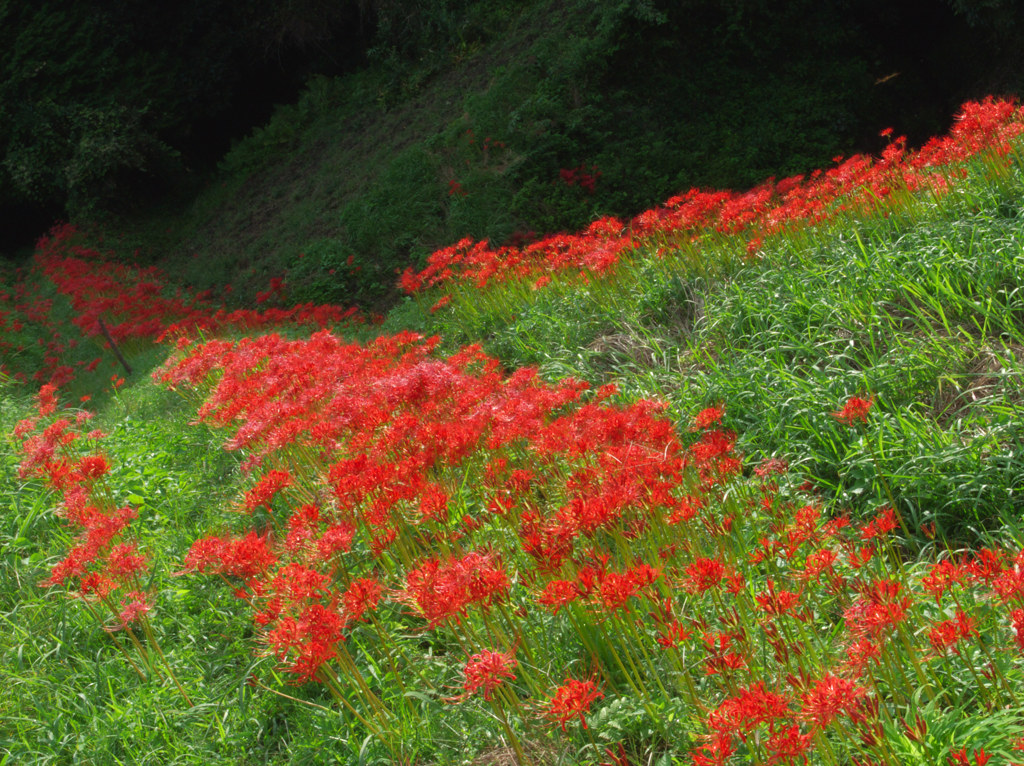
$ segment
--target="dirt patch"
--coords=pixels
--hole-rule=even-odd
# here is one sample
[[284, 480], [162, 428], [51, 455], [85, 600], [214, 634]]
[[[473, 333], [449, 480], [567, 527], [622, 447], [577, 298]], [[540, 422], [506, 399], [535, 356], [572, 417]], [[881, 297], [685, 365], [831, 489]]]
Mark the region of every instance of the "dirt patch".
[[954, 384], [938, 389], [933, 400], [933, 414], [937, 421], [945, 427], [961, 419], [973, 408], [995, 398], [1009, 396], [1016, 399], [1020, 398], [1019, 391], [1007, 391], [1008, 375], [1019, 372], [1024, 355], [1024, 346], [1012, 343], [999, 353], [986, 346], [972, 359], [968, 362], [963, 372], [954, 378]]

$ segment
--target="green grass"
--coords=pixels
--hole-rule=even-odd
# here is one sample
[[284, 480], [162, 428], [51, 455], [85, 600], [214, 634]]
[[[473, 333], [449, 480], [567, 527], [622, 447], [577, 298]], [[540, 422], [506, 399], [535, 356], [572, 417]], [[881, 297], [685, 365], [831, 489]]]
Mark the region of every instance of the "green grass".
[[[516, 283], [458, 292], [451, 307], [431, 315], [428, 297], [400, 302], [381, 325], [352, 331], [361, 339], [405, 329], [442, 335], [444, 351], [478, 341], [508, 369], [535, 364], [549, 381], [572, 376], [619, 386], [618, 401], [659, 398], [682, 436], [700, 408], [721, 404], [751, 468], [770, 456], [790, 462], [792, 483], [811, 481], [829, 513], [866, 518], [879, 506], [893, 501], [913, 531], [904, 552], [910, 568], [923, 569], [924, 553], [1020, 539], [1024, 473], [1024, 213], [1024, 175], [1018, 165], [1004, 177], [990, 178], [981, 160], [954, 194], [940, 199], [921, 198], [873, 215], [848, 216], [822, 229], [772, 238], [756, 263], [745, 258], [745, 239], [714, 236], [659, 256], [645, 249], [617, 271], [588, 283], [562, 276], [541, 291]], [[121, 635], [105, 633], [73, 599], [37, 586], [68, 547], [68, 537], [40, 480], [19, 478], [16, 454], [7, 442], [0, 452], [0, 684], [0, 750], [11, 763], [48, 764], [386, 764], [392, 755], [319, 686], [289, 687], [274, 671], [274, 658], [255, 655], [247, 607], [217, 580], [178, 575], [193, 540], [226, 529], [244, 530], [250, 520], [232, 509], [250, 482], [218, 434], [195, 422], [195, 404], [152, 384], [148, 375], [168, 353], [164, 347], [140, 343], [124, 348], [137, 371], [120, 390], [108, 382], [115, 363], [77, 379], [66, 394], [70, 402], [87, 393], [113, 466], [109, 480], [119, 501], [138, 507], [140, 546], [152, 557], [156, 631], [172, 668], [196, 704], [190, 708], [170, 684], [140, 678], [117, 650]], [[488, 708], [445, 704], [460, 691], [464, 654], [454, 633], [413, 634], [396, 608], [381, 618], [402, 633], [403, 652], [414, 646], [416, 671], [432, 685], [412, 695], [388, 688], [396, 707], [418, 711], [395, 723], [411, 762], [419, 766], [496, 762], [503, 734]], [[684, 764], [695, 714], [664, 699], [647, 705], [619, 695], [590, 718], [591, 734], [540, 756], [552, 764], [593, 764], [604, 747], [623, 741], [646, 763]], [[885, 735], [906, 763], [940, 763], [953, 746], [983, 746], [1005, 758], [1021, 727], [1021, 710], [1009, 708], [974, 714], [967, 691], [950, 706], [915, 696], [906, 710], [928, 722], [929, 737], [916, 739], [894, 722]], [[376, 213], [381, 230], [394, 223], [385, 201], [416, 185], [437, 158], [413, 146], [381, 173], [380, 197], [353, 203], [352, 227]], [[580, 636], [551, 622], [537, 626], [558, 669], [585, 675]], [[0, 428], [5, 434], [32, 411], [31, 388], [5, 382], [0, 389]], [[877, 397], [868, 425], [848, 428], [831, 416], [851, 394]], [[364, 676], [384, 687], [390, 656], [362, 652], [354, 658]], [[340, 265], [347, 261], [326, 236], [309, 256]], [[211, 256], [219, 266], [206, 279], [235, 275], [240, 261]], [[436, 198], [411, 196], [409, 209], [434, 216]], [[55, 298], [53, 322], [71, 320], [67, 303]], [[96, 352], [83, 346], [70, 351], [69, 362], [87, 361]], [[922, 524], [935, 524], [940, 543], [917, 533]], [[203, 267], [201, 259], [180, 277], [194, 283]], [[241, 242], [215, 245], [242, 260]], [[37, 353], [32, 345], [18, 364], [29, 369]], [[25, 335], [45, 338], [50, 329], [29, 327]], [[1011, 681], [1020, 688], [1020, 667], [1013, 666]]]
[[[1024, 500], [1016, 489], [1024, 483], [1024, 462], [1019, 453], [1024, 397], [1024, 217], [1017, 201], [1024, 188], [1019, 166], [1009, 180], [986, 180], [979, 162], [976, 177], [957, 195], [874, 218], [853, 218], [823, 230], [770, 241], [757, 264], [742, 263], [743, 239], [718, 239], [659, 259], [643, 252], [614, 274], [586, 285], [567, 277], [538, 292], [520, 282], [458, 293], [454, 305], [432, 317], [413, 302], [397, 310], [385, 327], [401, 321], [439, 333], [451, 347], [478, 340], [510, 368], [534, 364], [551, 380], [573, 375], [597, 385], [614, 379], [626, 398], [653, 397], [669, 401], [673, 418], [682, 425], [705, 405], [725, 404], [728, 424], [740, 433], [740, 446], [755, 462], [773, 456], [784, 458], [816, 484], [828, 501], [862, 514], [887, 501], [889, 490], [914, 525], [934, 522], [950, 539], [975, 539], [981, 531], [1022, 515]], [[869, 443], [830, 417], [847, 397], [859, 394], [879, 397]]]

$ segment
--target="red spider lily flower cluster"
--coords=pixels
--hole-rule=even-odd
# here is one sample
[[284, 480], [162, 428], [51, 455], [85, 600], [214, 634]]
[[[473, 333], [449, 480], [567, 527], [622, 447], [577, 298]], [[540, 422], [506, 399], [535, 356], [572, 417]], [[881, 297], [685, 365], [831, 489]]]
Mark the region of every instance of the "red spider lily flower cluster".
[[43, 586], [65, 586], [74, 595], [91, 603], [95, 602], [114, 619], [114, 628], [123, 628], [144, 616], [151, 608], [150, 597], [142, 590], [141, 579], [149, 573], [149, 563], [135, 541], [125, 539], [131, 522], [137, 518], [137, 512], [129, 506], [115, 506], [104, 484], [111, 465], [103, 452], [75, 453], [82, 444], [94, 445], [102, 436], [98, 431], [82, 432], [92, 415], [81, 410], [73, 414], [60, 410], [56, 386], [48, 384], [39, 389], [37, 416], [20, 422], [14, 430], [15, 437], [21, 440], [22, 460], [18, 469], [22, 478], [37, 477], [61, 497], [58, 512], [74, 535], [73, 543], [65, 558], [53, 566], [49, 577], [42, 582]]
[[[939, 195], [948, 189], [949, 177], [964, 173], [966, 162], [984, 151], [999, 156], [1010, 152], [1013, 140], [1024, 131], [1024, 113], [1015, 103], [990, 99], [964, 104], [949, 135], [931, 140], [916, 152], [908, 152], [904, 138], [895, 139], [877, 159], [862, 155], [838, 159], [834, 167], [826, 171], [769, 182], [747, 192], [691, 190], [667, 200], [663, 206], [641, 213], [627, 224], [610, 218], [599, 221], [580, 234], [547, 237], [531, 244], [491, 248], [489, 244], [468, 239], [432, 253], [425, 268], [417, 273], [410, 269], [402, 275], [401, 286], [410, 294], [437, 286], [474, 287], [565, 272], [586, 276], [602, 274], [642, 246], [654, 246], [666, 240], [694, 241], [709, 233], [742, 234], [749, 239], [748, 252], [755, 255], [766, 238], [799, 226], [818, 225], [848, 210], [873, 210], [897, 192], [927, 190]], [[562, 182], [591, 189], [597, 176], [581, 167], [560, 172]]]
[[874, 395], [866, 399], [858, 396], [851, 396], [840, 410], [832, 413], [834, 418], [845, 425], [852, 426], [858, 423], [866, 423], [868, 415], [874, 404]]
[[[755, 754], [768, 763], [803, 762], [821, 737], [853, 736], [844, 744], [851, 758], [878, 757], [881, 706], [900, 704], [877, 685], [878, 673], [928, 676], [956, 663], [974, 663], [977, 642], [998, 653], [985, 694], [1001, 695], [998, 663], [1015, 662], [1024, 643], [1024, 556], [992, 549], [958, 561], [947, 559], [912, 577], [890, 552], [899, 517], [888, 506], [859, 525], [782, 491], [788, 465], [774, 458], [745, 478], [733, 433], [721, 427], [721, 407], [700, 412], [684, 443], [652, 401], [614, 407], [604, 390], [590, 394], [580, 382], [544, 383], [529, 369], [502, 376], [495, 361], [474, 348], [438, 358], [435, 340], [408, 334], [382, 338], [362, 347], [322, 331], [303, 341], [266, 336], [185, 346], [156, 376], [165, 384], [201, 395], [200, 419], [231, 431], [226, 446], [247, 452], [254, 476], [243, 507], [274, 503], [267, 530], [197, 540], [185, 563], [190, 569], [236, 578], [266, 647], [298, 681], [330, 679], [350, 671], [357, 624], [377, 633], [376, 645], [402, 643], [373, 616], [381, 609], [437, 635], [456, 635], [471, 659], [463, 669], [464, 703], [477, 690], [499, 705], [519, 698], [496, 693], [513, 680], [532, 693], [559, 728], [584, 715], [601, 694], [654, 693], [662, 679], [693, 677], [665, 692], [674, 696], [701, 685], [694, 709], [706, 708], [706, 736], [693, 753], [694, 763], [721, 763]], [[549, 698], [552, 680], [537, 675], [549, 650], [522, 628], [532, 612], [586, 629], [607, 656], [591, 682], [568, 680]], [[531, 666], [513, 669], [512, 660], [488, 647], [512, 643], [531, 654]]]
[[[546, 384], [532, 368], [505, 373], [475, 346], [446, 357], [437, 353], [438, 340], [405, 333], [359, 345], [321, 331], [298, 341], [271, 335], [193, 344], [183, 337], [156, 379], [196, 398], [201, 422], [226, 430], [225, 447], [243, 453], [250, 481], [233, 508], [250, 512], [233, 520], [250, 528], [197, 539], [185, 557], [185, 570], [224, 578], [249, 608], [261, 648], [296, 682], [322, 682], [380, 734], [391, 724], [393, 708], [413, 706], [405, 683], [429, 683], [422, 658], [463, 657], [429, 691], [461, 683], [460, 704], [487, 702], [505, 723], [531, 709], [569, 735], [603, 697], [688, 705], [696, 764], [806, 762], [816, 751], [850, 763], [887, 762], [885, 724], [912, 718], [911, 707], [939, 696], [953, 678], [971, 678], [980, 705], [1001, 709], [1015, 702], [1012, 670], [1024, 653], [1024, 552], [991, 547], [913, 569], [895, 549], [900, 516], [889, 506], [857, 524], [790, 488], [787, 461], [775, 458], [747, 472], [722, 407], [706, 408], [678, 433], [657, 401], [611, 404], [612, 387], [591, 391], [580, 381]], [[468, 277], [480, 285], [518, 275], [538, 283], [560, 269], [602, 272], [645, 237], [690, 236], [700, 228], [767, 233], [801, 220], [823, 220], [868, 187], [876, 197], [934, 182], [933, 168], [1003, 144], [1021, 131], [1017, 108], [988, 102], [970, 107], [950, 136], [911, 156], [895, 141], [879, 161], [848, 160], [829, 173], [767, 185], [746, 194], [693, 192], [631, 222], [597, 221], [582, 238], [560, 235], [493, 257], [484, 245], [460, 242], [418, 286]], [[61, 510], [79, 536], [48, 581], [75, 584], [90, 605], [117, 592], [116, 621], [144, 620], [151, 600], [134, 582], [147, 563], [125, 534], [134, 511], [103, 504], [94, 488], [106, 481], [110, 460], [98, 450], [75, 456], [87, 416], [61, 413], [53, 386], [43, 386], [38, 416], [19, 424], [24, 476], [39, 476], [62, 495]], [[85, 316], [116, 289], [95, 278], [99, 258], [58, 231], [46, 266]], [[121, 275], [139, 297], [161, 306], [158, 274], [133, 271]], [[843, 423], [868, 425], [872, 398], [853, 397], [834, 416]], [[197, 329], [207, 309], [193, 300], [197, 313], [154, 316], [163, 333], [171, 320]], [[363, 675], [367, 666], [401, 677], [397, 692]], [[951, 753], [951, 763], [988, 760], [984, 750]], [[593, 669], [589, 680], [573, 680], [580, 666]], [[550, 635], [573, 637], [556, 647]]]
[[[359, 320], [357, 309], [323, 305], [303, 304], [287, 309], [270, 309], [259, 311], [242, 309], [231, 311], [214, 306], [205, 295], [188, 295], [179, 289], [172, 296], [159, 269], [124, 265], [113, 261], [95, 248], [84, 245], [81, 232], [69, 223], [56, 227], [37, 242], [35, 260], [44, 275], [55, 284], [59, 292], [68, 297], [76, 313], [75, 323], [86, 336], [100, 334], [99, 321], [104, 318], [111, 337], [117, 342], [132, 338], [158, 339], [168, 335], [203, 333], [209, 334], [225, 328], [254, 329], [288, 323], [324, 326]], [[260, 303], [282, 295], [285, 284], [280, 276], [271, 279], [269, 289], [260, 295]]]
[[555, 693], [547, 704], [545, 711], [545, 715], [553, 720], [564, 731], [568, 722], [578, 718], [583, 728], [588, 728], [584, 715], [589, 711], [592, 703], [604, 696], [592, 679], [582, 680], [566, 678], [563, 684], [556, 689]]
[[567, 187], [574, 187], [578, 186], [589, 194], [593, 194], [596, 188], [596, 184], [602, 174], [596, 165], [592, 165], [588, 168], [584, 163], [579, 166], [569, 169], [560, 169], [559, 174], [559, 178]]
[[495, 689], [506, 680], [515, 680], [516, 676], [512, 671], [516, 664], [513, 653], [498, 652], [491, 650], [486, 650], [470, 656], [464, 670], [465, 679], [464, 686], [466, 694], [473, 694], [482, 689], [484, 698], [489, 701]]
[[11, 289], [0, 288], [0, 375], [9, 376], [22, 383], [30, 381], [62, 387], [74, 379], [76, 372], [84, 369], [91, 373], [99, 364], [101, 359], [71, 361], [70, 357], [79, 343], [77, 338], [69, 338], [56, 317], [52, 298], [42, 296], [33, 270], [18, 269], [14, 273], [15, 283]]
[[[51, 283], [70, 303], [75, 313], [73, 323], [82, 337], [108, 337], [117, 345], [129, 339], [159, 340], [163, 338], [215, 333], [225, 329], [255, 329], [288, 324], [304, 324], [323, 327], [363, 322], [357, 309], [326, 305], [302, 304], [286, 308], [270, 308], [260, 311], [241, 309], [230, 311], [213, 303], [206, 292], [194, 295], [180, 289], [172, 290], [158, 269], [125, 265], [87, 243], [90, 239], [72, 224], [58, 225], [38, 241], [29, 274], [21, 273], [13, 290], [0, 290], [0, 351], [32, 359], [31, 372], [0, 362], [0, 372], [26, 383], [30, 375], [35, 381], [64, 387], [80, 372], [93, 372], [101, 363], [103, 358], [75, 359], [80, 337], [69, 337], [67, 329], [56, 321], [52, 299], [39, 297], [39, 282]], [[283, 278], [275, 277], [260, 298], [283, 300], [285, 284]], [[28, 336], [38, 339], [40, 360], [34, 358], [35, 349], [25, 346]], [[114, 376], [115, 387], [124, 379]], [[112, 355], [108, 363], [116, 364]]]
[[947, 759], [948, 766], [984, 766], [991, 760], [992, 755], [986, 752], [983, 747], [973, 751], [969, 758], [966, 747], [962, 747], [951, 751]]

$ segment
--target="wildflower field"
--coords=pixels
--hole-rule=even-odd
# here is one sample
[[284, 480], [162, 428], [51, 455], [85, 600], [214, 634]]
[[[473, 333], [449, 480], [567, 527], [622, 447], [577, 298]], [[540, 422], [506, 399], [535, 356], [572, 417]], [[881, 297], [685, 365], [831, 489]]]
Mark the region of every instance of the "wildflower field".
[[912, 152], [895, 136], [882, 156], [837, 158], [833, 167], [739, 192], [690, 189], [627, 222], [605, 217], [583, 231], [505, 247], [462, 239], [399, 277], [409, 297], [382, 319], [343, 306], [287, 305], [288, 274], [274, 278], [258, 307], [230, 312], [212, 295], [191, 295], [154, 268], [140, 268], [97, 232], [63, 224], [40, 241], [30, 268], [4, 273], [0, 293], [4, 448], [0, 455], [0, 764], [647, 764], [1007, 765], [1024, 762], [1024, 203], [1024, 109], [993, 99], [965, 105], [951, 133]]

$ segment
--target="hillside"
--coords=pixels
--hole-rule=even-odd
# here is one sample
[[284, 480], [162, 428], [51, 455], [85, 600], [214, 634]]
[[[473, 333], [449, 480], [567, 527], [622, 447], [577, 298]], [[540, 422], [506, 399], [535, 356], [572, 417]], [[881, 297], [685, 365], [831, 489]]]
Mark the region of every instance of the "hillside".
[[[157, 263], [195, 290], [232, 288], [231, 300], [248, 307], [273, 277], [288, 281], [288, 300], [358, 304], [368, 312], [383, 311], [396, 301], [395, 271], [422, 264], [432, 251], [467, 236], [498, 244], [527, 241], [541, 234], [581, 229], [602, 215], [632, 216], [687, 188], [744, 188], [824, 167], [837, 155], [883, 150], [878, 131], [889, 126], [916, 145], [944, 131], [960, 103], [1014, 86], [1005, 76], [1007, 42], [989, 40], [949, 10], [929, 12], [930, 33], [910, 47], [895, 40], [914, 10], [893, 6], [880, 15], [814, 3], [792, 3], [783, 11], [702, 1], [664, 11], [649, 3], [534, 2], [467, 4], [466, 9], [419, 20], [439, 32], [405, 57], [382, 45], [366, 67], [346, 75], [313, 77], [295, 103], [280, 105], [269, 121], [235, 144], [214, 172], [195, 171], [179, 193], [157, 208], [128, 204], [127, 211], [107, 221], [109, 233], [127, 236], [123, 250]], [[949, 54], [953, 38], [962, 40], [963, 58]]]
[[579, 230], [506, 246], [469, 238], [447, 243], [400, 276], [408, 296], [380, 321], [335, 304], [285, 304], [288, 281], [275, 282], [244, 310], [181, 287], [173, 273], [128, 263], [125, 242], [67, 224], [52, 230], [22, 271], [5, 271], [0, 303], [6, 380], [0, 413], [4, 429], [0, 635], [0, 748], [19, 762], [489, 764], [1011, 763], [1024, 743], [1020, 519], [1024, 252], [1023, 113], [1013, 102], [965, 103], [950, 133], [913, 150], [888, 130], [880, 156], [851, 155], [819, 170], [737, 191], [690, 188], [629, 219], [606, 216]]

